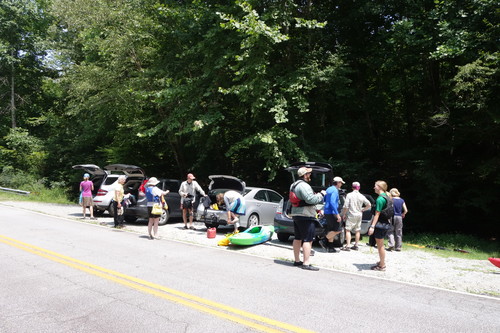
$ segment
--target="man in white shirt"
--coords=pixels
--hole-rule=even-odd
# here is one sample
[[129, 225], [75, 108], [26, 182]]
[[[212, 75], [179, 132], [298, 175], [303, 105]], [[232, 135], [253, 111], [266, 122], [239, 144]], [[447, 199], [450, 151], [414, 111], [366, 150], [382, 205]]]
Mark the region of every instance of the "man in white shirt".
[[[341, 214], [346, 221], [345, 229], [346, 233], [346, 244], [341, 250], [347, 251], [354, 250], [358, 250], [358, 245], [360, 237], [361, 224], [362, 220], [362, 215], [363, 211], [371, 209], [371, 205], [368, 199], [364, 195], [359, 192], [360, 186], [360, 182], [353, 182], [352, 187], [353, 191], [347, 194]], [[355, 245], [350, 248], [351, 236], [351, 231], [355, 231]]]
[[199, 192], [203, 196], [207, 196], [199, 184], [195, 181], [195, 177], [192, 173], [188, 173], [186, 181], [182, 182], [178, 192], [181, 197], [181, 203], [182, 213], [184, 225], [184, 229], [188, 229], [187, 222], [187, 212], [190, 211], [189, 218], [189, 229], [194, 230], [193, 223], [193, 209], [196, 197], [196, 192]]

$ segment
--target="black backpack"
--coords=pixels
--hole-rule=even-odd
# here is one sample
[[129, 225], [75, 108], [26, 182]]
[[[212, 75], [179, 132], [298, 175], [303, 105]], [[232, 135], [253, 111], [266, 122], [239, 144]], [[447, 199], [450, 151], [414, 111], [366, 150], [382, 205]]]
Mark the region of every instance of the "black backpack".
[[383, 221], [387, 221], [392, 222], [395, 212], [394, 213], [394, 208], [392, 198], [391, 198], [386, 195], [383, 196], [383, 197], [386, 201], [386, 206], [380, 213], [380, 217]]

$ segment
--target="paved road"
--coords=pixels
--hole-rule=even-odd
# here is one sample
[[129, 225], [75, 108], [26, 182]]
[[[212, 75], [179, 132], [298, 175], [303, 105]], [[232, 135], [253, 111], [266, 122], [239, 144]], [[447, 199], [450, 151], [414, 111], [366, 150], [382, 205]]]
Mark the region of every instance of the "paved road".
[[285, 261], [268, 259], [168, 240], [150, 241], [142, 235], [86, 224], [9, 207], [2, 206], [0, 210], [0, 295], [0, 332], [203, 332], [290, 331], [345, 332], [382, 330], [388, 332], [498, 332], [500, 327], [500, 300], [450, 292], [326, 270], [311, 272], [295, 268]]

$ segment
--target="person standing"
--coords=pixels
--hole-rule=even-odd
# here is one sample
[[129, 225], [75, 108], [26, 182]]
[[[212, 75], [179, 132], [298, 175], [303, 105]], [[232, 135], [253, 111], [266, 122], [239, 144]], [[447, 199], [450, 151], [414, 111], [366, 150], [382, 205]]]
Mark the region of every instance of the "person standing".
[[114, 228], [124, 228], [124, 211], [123, 205], [124, 193], [124, 189], [123, 185], [125, 184], [126, 179], [126, 175], [120, 175], [117, 180], [117, 184], [114, 191], [113, 205], [114, 211]]
[[[360, 186], [360, 182], [352, 182], [352, 192], [347, 194], [341, 214], [346, 221], [345, 232], [346, 230], [346, 244], [341, 250], [347, 251], [354, 250], [358, 250], [358, 247], [360, 236], [361, 225], [363, 212], [367, 210], [371, 209], [371, 204], [365, 196], [359, 192]], [[351, 231], [355, 232], [355, 242], [354, 246], [350, 247], [351, 241]]]
[[397, 188], [393, 188], [389, 191], [393, 199], [394, 213], [393, 228], [389, 230], [388, 235], [388, 249], [386, 250], [392, 251], [393, 249], [396, 251], [401, 251], [402, 245], [402, 240], [403, 220], [408, 211], [405, 201], [400, 197], [400, 193]]
[[343, 184], [346, 184], [341, 177], [334, 177], [333, 181], [333, 185], [327, 188], [325, 198], [324, 214], [326, 221], [326, 234], [325, 238], [321, 239], [318, 243], [329, 253], [338, 253], [340, 250], [335, 249], [333, 244], [335, 236], [342, 231], [341, 225], [342, 219], [340, 214], [338, 210], [339, 206], [339, 190]]
[[[292, 217], [294, 225], [294, 231], [295, 237], [293, 241], [294, 262], [294, 266], [298, 266], [305, 270], [318, 271], [317, 267], [310, 265], [309, 259], [311, 254], [312, 243], [315, 237], [316, 211], [315, 205], [323, 202], [325, 190], [320, 193], [314, 193], [312, 187], [308, 184], [311, 180], [311, 176], [312, 168], [300, 167], [297, 172], [299, 179], [291, 185], [290, 189], [300, 201], [297, 206], [292, 205], [290, 216]], [[300, 261], [300, 251], [301, 247], [303, 254], [303, 261]]]
[[239, 223], [239, 217], [237, 216], [245, 215], [246, 211], [246, 203], [244, 197], [238, 192], [233, 190], [229, 190], [223, 194], [219, 193], [216, 198], [219, 205], [224, 203], [226, 208], [227, 214], [227, 220], [228, 224], [234, 224], [234, 233], [238, 233], [240, 224]]
[[152, 215], [152, 209], [154, 204], [157, 203], [161, 205], [163, 210], [163, 203], [164, 201], [163, 196], [168, 194], [170, 190], [163, 191], [156, 186], [160, 181], [155, 177], [151, 177], [145, 186], [145, 191], [147, 202], [148, 218], [148, 231], [149, 237], [152, 241], [154, 238], [159, 239], [158, 234], [158, 228], [159, 220], [161, 215]]
[[186, 181], [182, 182], [178, 192], [181, 197], [181, 203], [182, 214], [184, 225], [184, 229], [188, 229], [187, 222], [187, 214], [189, 211], [189, 229], [194, 230], [193, 223], [193, 207], [195, 206], [196, 192], [199, 192], [203, 196], [207, 196], [199, 184], [195, 181], [195, 177], [192, 173], [188, 173]]
[[80, 189], [82, 200], [83, 215], [83, 219], [87, 218], [86, 217], [86, 209], [88, 206], [90, 214], [90, 219], [94, 220], [95, 218], [93, 214], [93, 205], [92, 192], [94, 188], [93, 182], [89, 180], [90, 176], [87, 172], [83, 176], [83, 180], [80, 184]]
[[388, 231], [391, 227], [389, 219], [382, 216], [381, 213], [387, 206], [389, 200], [391, 200], [386, 192], [387, 190], [387, 182], [380, 180], [375, 182], [374, 189], [378, 196], [376, 200], [376, 207], [375, 214], [368, 232], [368, 235], [374, 235], [375, 240], [379, 256], [379, 262], [375, 265], [371, 267], [372, 270], [381, 271], [386, 271], [385, 255], [386, 256], [384, 244], [384, 239]]

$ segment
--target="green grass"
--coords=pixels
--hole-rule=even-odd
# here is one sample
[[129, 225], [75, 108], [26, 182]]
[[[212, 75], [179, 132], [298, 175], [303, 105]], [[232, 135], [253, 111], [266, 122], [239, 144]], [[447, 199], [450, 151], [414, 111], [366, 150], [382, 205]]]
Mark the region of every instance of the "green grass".
[[10, 192], [0, 191], [0, 201], [31, 201], [51, 203], [68, 204], [76, 203], [69, 200], [64, 190], [60, 189], [52, 189], [40, 188], [32, 192], [28, 195], [23, 195], [17, 194]]
[[[443, 256], [481, 260], [485, 260], [491, 257], [500, 257], [500, 247], [497, 240], [494, 239], [490, 240], [482, 239], [472, 235], [456, 234], [440, 234], [422, 233], [420, 234], [412, 234], [404, 235], [403, 242], [403, 246], [407, 248], [414, 248], [434, 253]], [[466, 251], [470, 253], [464, 253], [453, 251], [457, 248]], [[427, 246], [446, 248], [444, 249], [428, 248]], [[416, 247], [418, 246], [423, 246], [423, 248]]]

